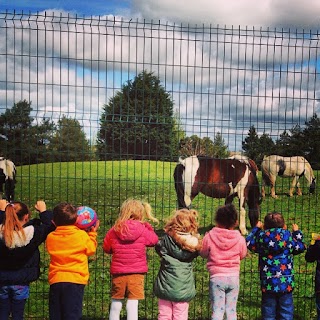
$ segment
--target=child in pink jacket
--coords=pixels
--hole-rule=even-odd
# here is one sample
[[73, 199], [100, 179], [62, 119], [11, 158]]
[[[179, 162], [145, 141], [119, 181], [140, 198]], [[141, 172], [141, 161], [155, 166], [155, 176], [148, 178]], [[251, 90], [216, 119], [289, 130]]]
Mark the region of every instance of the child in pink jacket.
[[158, 241], [158, 237], [149, 223], [144, 221], [145, 217], [157, 223], [158, 221], [151, 213], [151, 207], [148, 203], [133, 199], [128, 199], [121, 206], [119, 216], [113, 227], [106, 234], [103, 244], [103, 250], [107, 253], [112, 255], [110, 271], [112, 276], [112, 298], [109, 317], [110, 320], [119, 320], [124, 298], [127, 298], [126, 308], [127, 314], [127, 319], [134, 320], [138, 320], [138, 301], [144, 298], [144, 274], [148, 271], [148, 267], [146, 253], [146, 247], [151, 247], [156, 245]]
[[247, 252], [247, 248], [245, 240], [238, 230], [234, 230], [238, 225], [238, 213], [233, 205], [229, 204], [221, 207], [217, 210], [215, 218], [216, 226], [204, 236], [200, 254], [203, 258], [208, 259], [207, 266], [210, 276], [210, 297], [212, 308], [212, 320], [222, 320], [225, 314], [227, 320], [237, 319], [236, 307], [239, 291], [240, 260], [246, 256]]

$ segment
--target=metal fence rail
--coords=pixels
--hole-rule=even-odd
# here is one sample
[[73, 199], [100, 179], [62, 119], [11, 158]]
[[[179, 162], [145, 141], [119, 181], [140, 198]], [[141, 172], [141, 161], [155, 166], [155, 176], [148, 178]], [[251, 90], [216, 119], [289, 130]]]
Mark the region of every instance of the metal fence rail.
[[[32, 120], [26, 127], [41, 125], [45, 120], [58, 126], [63, 117], [75, 120], [74, 127], [80, 127], [89, 143], [71, 156], [71, 147], [61, 139], [52, 148], [49, 142], [54, 134], [43, 136], [35, 146], [30, 136], [38, 136], [39, 132], [20, 133], [10, 142], [1, 132], [0, 137], [1, 156], [8, 156], [18, 164], [18, 179], [16, 196], [31, 206], [38, 197], [46, 200], [49, 207], [62, 200], [94, 207], [99, 214], [102, 222], [99, 238], [100, 244], [105, 233], [115, 221], [121, 202], [128, 197], [144, 198], [150, 202], [161, 222], [157, 229], [160, 234], [166, 219], [176, 206], [173, 172], [179, 153], [177, 148], [172, 148], [164, 155], [155, 155], [151, 145], [134, 143], [135, 154], [129, 153], [129, 138], [114, 142], [102, 158], [97, 152], [97, 138], [101, 128], [101, 118], [114, 98], [142, 72], [150, 73], [159, 79], [161, 86], [168, 94], [168, 100], [172, 105], [172, 114], [163, 116], [161, 103], [148, 98], [149, 91], [137, 91], [136, 96], [144, 96], [139, 101], [126, 96], [107, 123], [115, 128], [125, 124], [124, 132], [137, 140], [143, 129], [129, 126], [138, 122], [157, 125], [169, 125], [171, 144], [178, 142], [182, 131], [184, 136], [208, 137], [213, 141], [220, 136], [230, 152], [242, 152], [242, 144], [252, 126], [259, 136], [266, 134], [275, 141], [284, 133], [298, 127], [303, 127], [310, 118], [319, 112], [319, 32], [315, 31], [172, 24], [154, 21], [124, 20], [106, 16], [83, 17], [51, 12], [33, 14], [29, 13], [6, 12], [0, 14], [0, 66], [0, 116], [22, 100], [31, 108], [29, 116]], [[318, 198], [307, 194], [307, 186], [302, 182], [304, 193], [302, 197], [288, 198], [285, 194], [289, 181], [279, 180], [279, 200], [267, 196], [262, 205], [261, 219], [267, 211], [276, 210], [283, 212], [289, 227], [293, 221], [298, 223], [308, 240], [313, 232], [317, 231]], [[107, 319], [110, 299], [109, 257], [104, 255], [100, 245], [96, 258], [90, 261], [91, 279], [86, 291], [83, 312], [85, 319]], [[251, 255], [241, 265], [241, 287], [238, 305], [239, 319], [259, 319], [260, 292], [256, 257]], [[294, 293], [297, 319], [311, 319], [315, 312], [313, 301], [313, 265], [307, 265], [302, 255], [295, 258], [297, 285]], [[26, 311], [26, 319], [48, 319], [48, 288], [47, 279], [48, 257], [43, 246], [41, 279], [31, 285], [31, 294]], [[204, 261], [198, 257], [195, 267], [198, 294], [190, 306], [190, 319], [210, 319], [208, 276]], [[148, 252], [149, 271], [146, 277], [146, 299], [139, 304], [140, 319], [155, 319], [157, 315], [157, 300], [152, 293], [152, 285], [159, 266], [159, 259], [151, 248]], [[221, 201], [200, 197], [194, 205], [201, 215], [200, 230], [202, 234], [210, 228], [214, 211]], [[124, 146], [119, 157], [117, 146], [123, 141]], [[134, 105], [130, 115], [125, 105]], [[151, 126], [145, 136], [151, 136]], [[15, 114], [20, 121], [23, 115]]]

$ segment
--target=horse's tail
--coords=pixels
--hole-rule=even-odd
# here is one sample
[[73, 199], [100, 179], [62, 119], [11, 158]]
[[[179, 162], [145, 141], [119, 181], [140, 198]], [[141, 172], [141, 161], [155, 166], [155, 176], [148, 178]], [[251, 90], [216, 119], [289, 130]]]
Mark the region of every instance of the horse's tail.
[[14, 164], [11, 160], [5, 159], [3, 160], [5, 165], [1, 168], [4, 170], [5, 180], [5, 193], [7, 201], [13, 201], [14, 199], [14, 192], [16, 181], [16, 168]]
[[248, 200], [247, 200], [249, 208], [249, 216], [251, 227], [254, 227], [258, 221], [260, 213], [260, 205], [262, 201], [262, 195], [260, 190], [260, 186], [257, 175], [256, 171], [250, 166], [249, 167], [250, 171], [251, 171], [250, 175], [252, 176], [250, 179], [250, 185], [248, 193]]
[[[265, 184], [265, 185], [270, 186], [271, 184], [271, 179], [269, 171], [265, 168], [263, 164], [261, 165], [262, 177], [262, 178]], [[265, 161], [265, 160], [266, 159], [262, 160]]]
[[309, 162], [307, 160], [306, 162], [306, 167], [309, 173], [307, 174], [311, 177], [308, 178], [310, 186], [309, 187], [309, 193], [314, 193], [316, 186], [316, 178], [314, 174], [313, 170]]
[[9, 179], [15, 182], [16, 176], [16, 168], [14, 164], [11, 160], [6, 159], [5, 162], [5, 166], [6, 170], [5, 174], [6, 176], [6, 180]]
[[186, 208], [185, 200], [184, 199], [185, 191], [183, 179], [183, 174], [185, 169], [183, 160], [181, 159], [179, 159], [179, 164], [175, 167], [174, 174], [174, 178], [175, 188], [177, 196], [179, 210], [181, 208]]

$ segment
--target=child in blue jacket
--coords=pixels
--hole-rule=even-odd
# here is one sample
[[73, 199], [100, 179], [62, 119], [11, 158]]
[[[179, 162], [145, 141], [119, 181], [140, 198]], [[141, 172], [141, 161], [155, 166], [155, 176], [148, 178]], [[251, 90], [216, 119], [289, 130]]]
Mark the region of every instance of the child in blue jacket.
[[292, 224], [292, 234], [287, 228], [283, 216], [277, 212], [272, 212], [267, 214], [264, 220], [264, 226], [259, 220], [246, 239], [249, 250], [259, 254], [259, 259], [260, 281], [262, 293], [262, 306], [261, 304], [262, 319], [285, 319], [289, 320], [293, 319], [293, 313], [294, 309], [292, 292], [295, 286], [294, 278], [293, 255], [302, 253], [306, 249], [303, 239], [303, 235], [296, 224]]

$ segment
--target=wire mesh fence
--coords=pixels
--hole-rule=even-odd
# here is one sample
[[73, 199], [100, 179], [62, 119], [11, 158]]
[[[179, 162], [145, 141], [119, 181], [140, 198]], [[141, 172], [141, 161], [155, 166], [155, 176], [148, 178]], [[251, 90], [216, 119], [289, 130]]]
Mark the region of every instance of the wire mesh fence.
[[[89, 260], [90, 282], [86, 288], [83, 310], [84, 319], [108, 319], [110, 303], [110, 257], [104, 254], [101, 246], [104, 235], [116, 220], [121, 202], [130, 197], [137, 197], [149, 202], [160, 222], [156, 229], [160, 237], [165, 222], [177, 205], [173, 174], [179, 156], [206, 154], [219, 157], [246, 152], [256, 161], [259, 168], [264, 155], [274, 150], [307, 156], [317, 177], [319, 142], [318, 103], [319, 73], [319, 33], [315, 31], [177, 24], [152, 21], [126, 20], [106, 16], [84, 17], [51, 12], [33, 14], [6, 12], [0, 14], [0, 63], [2, 67], [0, 75], [0, 156], [12, 159], [17, 166], [16, 199], [23, 201], [32, 207], [37, 199], [44, 199], [50, 208], [62, 200], [95, 208], [101, 221], [99, 233], [99, 246], [96, 256]], [[306, 244], [318, 227], [318, 192], [308, 195], [308, 182], [303, 176], [300, 180], [303, 196], [287, 197], [291, 179], [277, 178], [277, 200], [267, 194], [261, 205], [261, 220], [267, 212], [277, 210], [284, 214], [288, 227], [295, 221], [305, 234]], [[257, 259], [256, 255], [250, 254], [241, 264], [238, 319], [260, 319], [260, 291]], [[304, 255], [295, 256], [296, 286], [294, 293], [296, 319], [312, 319], [315, 315], [313, 284], [314, 280], [314, 265], [305, 263]], [[48, 256], [43, 245], [40, 279], [31, 285], [31, 293], [26, 310], [26, 319], [48, 319]], [[194, 264], [197, 296], [190, 304], [189, 319], [210, 319], [209, 278], [205, 261], [199, 257]], [[149, 270], [145, 284], [146, 297], [139, 305], [139, 319], [157, 319], [157, 300], [153, 294], [153, 283], [159, 268], [159, 258], [152, 249], [148, 249]], [[201, 236], [212, 227], [215, 209], [225, 201], [200, 195], [193, 201], [193, 207], [199, 211]]]

